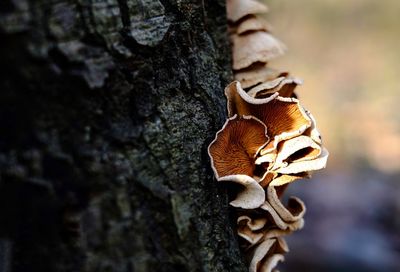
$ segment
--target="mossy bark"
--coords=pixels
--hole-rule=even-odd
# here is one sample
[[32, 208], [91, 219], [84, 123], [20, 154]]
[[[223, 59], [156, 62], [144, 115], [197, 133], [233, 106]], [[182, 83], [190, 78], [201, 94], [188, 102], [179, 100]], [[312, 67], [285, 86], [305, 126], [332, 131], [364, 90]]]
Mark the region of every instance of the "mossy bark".
[[216, 183], [210, 169], [206, 148], [226, 117], [223, 88], [231, 78], [224, 0], [56, 0], [2, 0], [0, 4], [0, 130], [0, 272], [41, 271], [245, 271], [229, 215], [228, 201], [224, 187]]

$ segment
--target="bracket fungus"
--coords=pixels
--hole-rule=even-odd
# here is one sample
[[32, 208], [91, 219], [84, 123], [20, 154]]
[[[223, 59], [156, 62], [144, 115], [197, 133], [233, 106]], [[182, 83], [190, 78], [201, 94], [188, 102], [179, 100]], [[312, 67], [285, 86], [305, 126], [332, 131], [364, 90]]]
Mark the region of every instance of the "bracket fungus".
[[249, 15], [243, 22], [239, 24], [236, 30], [236, 33], [240, 35], [250, 32], [255, 31], [264, 31], [268, 32], [272, 30], [272, 26], [266, 21], [262, 18], [258, 16], [254, 15]]
[[228, 25], [233, 48], [232, 63], [235, 80], [224, 89], [227, 102], [228, 119], [207, 148], [211, 163], [217, 181], [235, 183], [240, 187], [230, 205], [237, 208], [237, 232], [240, 239], [240, 245], [247, 260], [250, 272], [267, 272], [276, 271], [275, 266], [284, 259], [284, 255], [289, 249], [283, 237], [290, 234], [304, 226], [305, 205], [299, 198], [290, 197], [286, 206], [282, 203], [281, 199], [288, 185], [296, 180], [310, 178], [312, 172], [325, 167], [329, 153], [322, 144], [321, 136], [317, 128], [315, 118], [300, 103], [295, 92], [296, 87], [302, 84], [302, 80], [270, 67], [268, 62], [285, 53], [286, 47], [270, 33], [272, 27], [260, 15], [268, 11], [268, 7], [256, 0], [227, 0]]
[[257, 98], [262, 98], [267, 97], [276, 92], [278, 92], [279, 96], [286, 97], [294, 97], [294, 91], [297, 86], [303, 84], [302, 80], [297, 78], [286, 76], [280, 76], [275, 79], [265, 82], [253, 87], [248, 91], [248, 95]]
[[280, 198], [288, 184], [299, 179], [309, 178], [311, 172], [325, 167], [328, 155], [327, 151], [321, 144], [319, 133], [315, 124], [315, 120], [308, 111], [304, 109], [297, 98], [279, 96], [279, 91], [288, 84], [297, 83], [295, 79], [281, 77], [265, 83], [262, 90], [276, 90], [267, 97], [259, 98], [256, 91], [253, 95], [242, 88], [240, 82], [235, 81], [228, 85], [225, 90], [229, 118], [209, 146], [208, 151], [211, 161], [211, 166], [218, 181], [232, 182], [242, 185], [242, 189], [230, 203], [234, 207], [243, 209], [238, 219], [238, 234], [243, 240], [242, 246], [245, 250], [246, 255], [251, 255], [249, 271], [270, 271], [279, 261], [283, 260], [282, 252], [277, 254], [275, 243], [284, 236], [302, 228], [304, 223], [305, 204], [299, 199], [294, 197], [289, 199], [287, 208], [282, 204]]
[[236, 22], [246, 16], [249, 15], [268, 12], [268, 7], [265, 5], [255, 0], [227, 0], [226, 4], [227, 10], [227, 18], [232, 22]]
[[238, 235], [243, 239], [242, 244], [243, 250], [246, 257], [249, 261], [249, 271], [271, 271], [277, 265], [277, 261], [283, 261], [284, 259], [282, 254], [287, 253], [289, 249], [283, 237], [303, 227], [304, 221], [303, 217], [305, 212], [305, 206], [303, 202], [297, 198], [293, 197], [289, 199], [287, 208], [281, 203], [276, 190], [276, 187], [270, 186], [267, 191], [269, 197], [257, 212], [256, 218], [254, 215], [243, 215], [238, 218]]
[[246, 89], [268, 81], [273, 80], [279, 77], [284, 77], [288, 75], [288, 73], [279, 71], [269, 67], [264, 63], [256, 63], [247, 68], [235, 72], [235, 79], [240, 82], [242, 87]]
[[233, 52], [234, 56], [233, 61], [233, 69], [238, 70], [249, 67], [252, 64], [258, 62], [263, 62], [265, 63], [284, 54], [286, 47], [283, 43], [267, 32], [263, 31], [252, 31], [252, 32], [239, 35], [233, 34], [232, 41], [233, 39]]

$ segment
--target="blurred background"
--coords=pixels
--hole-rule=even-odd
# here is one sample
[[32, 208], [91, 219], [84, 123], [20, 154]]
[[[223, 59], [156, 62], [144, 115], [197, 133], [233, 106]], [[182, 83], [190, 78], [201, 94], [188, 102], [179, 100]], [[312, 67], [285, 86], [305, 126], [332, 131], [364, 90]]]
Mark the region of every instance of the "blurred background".
[[396, 0], [323, 0], [304, 0], [300, 1], [264, 0], [271, 9], [266, 19], [274, 26], [273, 33], [290, 48], [284, 57], [270, 63], [271, 67], [290, 71], [292, 75], [302, 78], [305, 84], [296, 90], [305, 107], [309, 109], [316, 118], [325, 143], [330, 152], [328, 168], [315, 175], [312, 180], [295, 183], [290, 187], [289, 195], [298, 195], [307, 203], [306, 227], [287, 239], [292, 253], [287, 255], [285, 264], [281, 265], [281, 271], [367, 272], [371, 271], [400, 272], [400, 104], [400, 1]]

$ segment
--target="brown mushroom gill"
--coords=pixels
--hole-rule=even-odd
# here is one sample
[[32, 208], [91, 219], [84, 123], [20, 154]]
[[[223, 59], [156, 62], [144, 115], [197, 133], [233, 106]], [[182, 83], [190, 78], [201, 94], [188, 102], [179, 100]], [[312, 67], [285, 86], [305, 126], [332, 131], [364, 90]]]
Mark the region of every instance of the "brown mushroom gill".
[[301, 106], [294, 92], [297, 86], [303, 84], [300, 79], [290, 76], [288, 72], [271, 68], [270, 63], [286, 51], [285, 45], [271, 34], [271, 27], [262, 14], [267, 12], [268, 8], [258, 0], [226, 0], [229, 33], [232, 44], [232, 65], [235, 81], [228, 85], [225, 90], [229, 118], [208, 148], [212, 168], [218, 181], [237, 184], [238, 191], [232, 190], [230, 195], [235, 197], [230, 203], [238, 213], [237, 231], [241, 248], [248, 262], [250, 272], [276, 272], [275, 266], [284, 259], [283, 254], [289, 251], [283, 237], [303, 227], [305, 208], [304, 204], [299, 198], [290, 198], [286, 206], [280, 201], [289, 184], [297, 180], [309, 178], [312, 171], [325, 167], [328, 155], [327, 151], [322, 145], [322, 141], [313, 115]]
[[267, 130], [265, 126], [262, 122], [253, 117], [243, 116], [234, 116], [229, 119], [218, 133], [214, 141], [209, 145], [209, 154], [211, 158], [214, 171], [217, 177], [242, 174], [252, 177], [254, 172], [256, 155], [262, 147], [263, 147], [268, 143], [269, 139], [267, 135]]
[[224, 90], [228, 100], [228, 113], [231, 115], [235, 114], [242, 115], [248, 115], [256, 117], [266, 125], [268, 129], [268, 135], [272, 138], [283, 133], [288, 136], [292, 134], [299, 135], [311, 126], [311, 120], [302, 107], [297, 99], [278, 97], [278, 93], [267, 98], [261, 99], [254, 98], [248, 95], [241, 87], [239, 82], [233, 82]]

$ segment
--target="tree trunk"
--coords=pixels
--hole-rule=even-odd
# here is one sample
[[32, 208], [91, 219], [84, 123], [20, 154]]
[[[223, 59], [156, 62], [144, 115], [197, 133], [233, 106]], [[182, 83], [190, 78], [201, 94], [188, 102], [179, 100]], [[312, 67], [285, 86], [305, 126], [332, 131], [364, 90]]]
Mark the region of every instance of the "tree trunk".
[[3, 47], [0, 53], [0, 172], [0, 272], [49, 271], [245, 271], [231, 222], [225, 188], [213, 180], [206, 148], [226, 118], [223, 88], [231, 78], [230, 56], [226, 25], [224, 0], [57, 0], [0, 0], [0, 39]]

